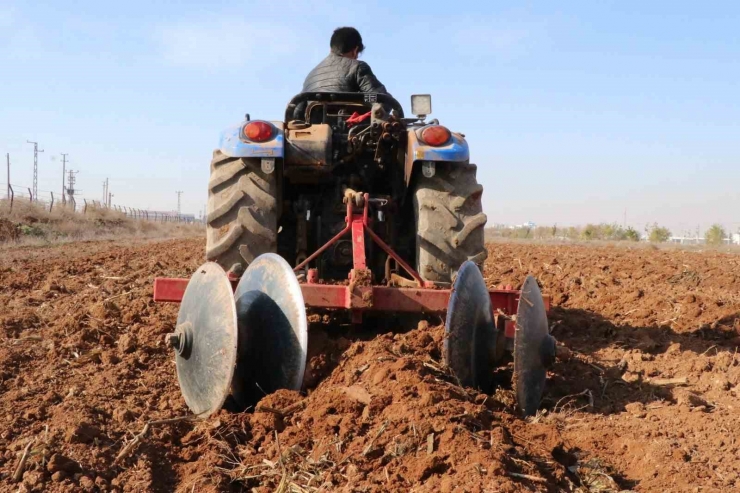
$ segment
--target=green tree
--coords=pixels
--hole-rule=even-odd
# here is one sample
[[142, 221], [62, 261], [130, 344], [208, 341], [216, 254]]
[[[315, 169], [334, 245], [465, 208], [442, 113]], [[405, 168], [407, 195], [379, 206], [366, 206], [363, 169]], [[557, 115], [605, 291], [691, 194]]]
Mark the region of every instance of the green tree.
[[582, 238], [586, 240], [593, 240], [600, 239], [600, 235], [599, 226], [591, 224], [587, 224], [583, 229], [581, 233]]
[[723, 227], [719, 224], [713, 224], [705, 233], [705, 240], [707, 244], [712, 245], [721, 245], [724, 241], [727, 236], [726, 232]]
[[626, 231], [625, 232], [625, 239], [636, 242], [640, 241], [641, 237], [640, 233], [632, 227], [628, 227]]
[[565, 236], [569, 239], [573, 240], [577, 240], [579, 238], [580, 234], [579, 229], [575, 227], [571, 226], [567, 228]]
[[649, 232], [648, 238], [650, 242], [657, 243], [667, 242], [670, 238], [671, 234], [670, 230], [664, 227], [660, 226], [655, 222]]

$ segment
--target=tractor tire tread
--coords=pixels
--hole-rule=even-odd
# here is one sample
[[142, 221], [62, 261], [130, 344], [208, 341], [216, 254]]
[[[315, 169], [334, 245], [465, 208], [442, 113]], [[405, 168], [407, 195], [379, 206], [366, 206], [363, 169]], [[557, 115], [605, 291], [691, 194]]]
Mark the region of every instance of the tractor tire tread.
[[417, 235], [416, 246], [416, 267], [420, 275], [426, 280], [441, 283], [453, 282], [459, 267], [469, 259], [481, 267], [487, 257], [487, 253], [484, 242], [484, 229], [488, 217], [483, 213], [481, 200], [483, 188], [477, 181], [476, 174], [477, 166], [466, 163], [446, 163], [438, 167], [434, 177], [428, 179], [419, 173], [416, 178], [413, 193]]
[[239, 275], [260, 254], [277, 251], [277, 187], [275, 173], [265, 174], [254, 160], [231, 157], [216, 149], [211, 164], [211, 175], [208, 188], [206, 260], [215, 261], [227, 271]]

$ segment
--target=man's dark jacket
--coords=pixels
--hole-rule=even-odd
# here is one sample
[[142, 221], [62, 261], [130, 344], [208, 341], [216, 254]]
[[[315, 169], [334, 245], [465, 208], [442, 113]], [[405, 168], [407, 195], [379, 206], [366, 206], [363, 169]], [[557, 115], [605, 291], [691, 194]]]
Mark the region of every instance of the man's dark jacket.
[[303, 87], [303, 92], [347, 92], [378, 93], [387, 94], [386, 88], [374, 75], [369, 65], [365, 62], [345, 57], [331, 53], [314, 68], [306, 77]]
[[[369, 65], [365, 62], [331, 53], [323, 60], [309, 73], [304, 82], [302, 92], [352, 92], [388, 94], [386, 88], [374, 75]], [[302, 104], [295, 110], [295, 117], [300, 120], [306, 105]]]

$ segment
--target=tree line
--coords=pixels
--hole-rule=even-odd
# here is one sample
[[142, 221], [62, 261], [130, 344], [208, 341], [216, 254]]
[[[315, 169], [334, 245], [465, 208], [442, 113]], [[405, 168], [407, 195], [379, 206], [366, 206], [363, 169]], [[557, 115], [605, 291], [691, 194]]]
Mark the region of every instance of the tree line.
[[[637, 242], [645, 240], [654, 243], [663, 243], [669, 241], [673, 234], [669, 229], [656, 223], [646, 226], [642, 232], [630, 226], [626, 227], [615, 223], [601, 223], [582, 226], [557, 227], [557, 225], [549, 226], [538, 226], [534, 227], [522, 226], [513, 228], [506, 226], [495, 226], [486, 228], [487, 237], [527, 239], [542, 239], [620, 241], [628, 241]], [[704, 233], [705, 242], [710, 245], [722, 245], [729, 237], [727, 231], [719, 224], [714, 224]]]

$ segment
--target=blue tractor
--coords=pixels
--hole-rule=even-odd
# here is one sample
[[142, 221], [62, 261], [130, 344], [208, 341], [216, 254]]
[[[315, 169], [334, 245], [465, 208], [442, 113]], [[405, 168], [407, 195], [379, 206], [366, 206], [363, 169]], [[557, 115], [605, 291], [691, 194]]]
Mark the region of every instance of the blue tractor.
[[[364, 192], [372, 196], [373, 231], [412, 265], [425, 281], [449, 287], [462, 263], [469, 260], [480, 266], [485, 259], [484, 230], [486, 219], [481, 203], [482, 187], [476, 180], [476, 166], [469, 163], [469, 147], [463, 135], [425, 118], [432, 112], [430, 95], [411, 96], [413, 118], [406, 118], [399, 102], [389, 95], [354, 93], [300, 93], [288, 103], [284, 121], [253, 120], [249, 118], [222, 133], [219, 147], [214, 151], [208, 188], [206, 260], [218, 262], [233, 278], [238, 278], [255, 258], [270, 251], [279, 254], [292, 266], [298, 265], [313, 251], [325, 244], [345, 226], [345, 205], [349, 199], [361, 203]], [[315, 261], [321, 279], [346, 279], [352, 266], [351, 240], [345, 239], [334, 244]], [[386, 252], [370, 246], [367, 262], [377, 284], [388, 274]]]
[[157, 278], [154, 287], [154, 301], [181, 303], [176, 328], [167, 338], [175, 352], [178, 378], [185, 401], [195, 414], [206, 416], [220, 409], [229, 397], [239, 410], [253, 407], [265, 394], [281, 389], [303, 389], [308, 347], [308, 310], [350, 315], [352, 324], [362, 323], [364, 313], [446, 313], [443, 358], [459, 383], [487, 391], [493, 383], [493, 368], [513, 356], [513, 382], [523, 414], [534, 414], [540, 404], [548, 367], [555, 357], [555, 341], [549, 334], [547, 318], [548, 301], [531, 275], [518, 291], [509, 286], [488, 290], [480, 268], [487, 255], [484, 241], [486, 219], [481, 202], [482, 190], [464, 136], [425, 118], [432, 112], [430, 95], [412, 96], [412, 118], [405, 117], [402, 106], [389, 95], [354, 93], [301, 93], [287, 105], [284, 122], [249, 119], [225, 131], [212, 159], [207, 218], [207, 261], [188, 279]]

